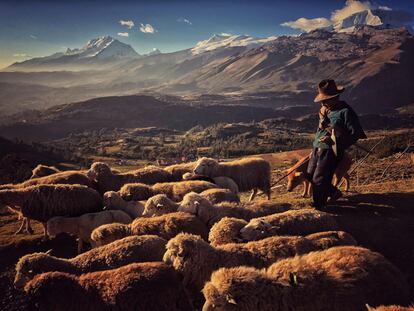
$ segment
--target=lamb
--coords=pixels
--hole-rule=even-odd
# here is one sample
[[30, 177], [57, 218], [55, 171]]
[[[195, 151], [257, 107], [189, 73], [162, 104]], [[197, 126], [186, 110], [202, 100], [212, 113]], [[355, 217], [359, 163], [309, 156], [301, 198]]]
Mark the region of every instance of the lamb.
[[79, 216], [85, 213], [102, 211], [102, 199], [98, 192], [88, 187], [81, 185], [67, 185], [63, 184], [49, 185], [45, 185], [36, 185], [21, 189], [0, 190], [0, 205], [20, 206], [22, 215], [28, 219], [28, 224], [30, 219], [36, 220], [42, 223], [44, 227], [44, 238], [48, 237], [46, 223], [50, 218], [57, 216]]
[[183, 275], [183, 283], [188, 288], [200, 292], [205, 283], [210, 277], [212, 272], [222, 267], [234, 267], [244, 265], [260, 268], [266, 267], [275, 262], [284, 258], [302, 254], [317, 250], [322, 250], [326, 248], [341, 245], [355, 245], [355, 240], [348, 234], [344, 232], [331, 232], [309, 237], [288, 236], [282, 237], [271, 237], [258, 241], [236, 244], [228, 244], [217, 247], [212, 246], [198, 236], [186, 233], [182, 233], [168, 241], [163, 259], [166, 263], [171, 265], [179, 272]]
[[120, 210], [126, 213], [133, 219], [141, 216], [144, 210], [144, 206], [141, 202], [135, 201], [126, 201], [122, 199], [119, 193], [113, 191], [109, 191], [104, 193], [103, 200], [104, 210]]
[[252, 193], [250, 197], [250, 201], [253, 200], [257, 193], [258, 189], [262, 190], [267, 196], [270, 201], [270, 177], [271, 179], [270, 170], [270, 164], [266, 161], [260, 158], [246, 158], [234, 161], [220, 163], [213, 159], [203, 157], [198, 160], [194, 172], [195, 174], [204, 175], [211, 177], [225, 176], [231, 178], [238, 185], [239, 191], [243, 192], [244, 191], [252, 190]]
[[339, 246], [322, 251], [310, 253], [281, 260], [273, 264], [267, 270], [258, 270], [252, 267], [222, 268], [212, 274], [211, 279], [204, 287], [203, 292], [206, 300], [203, 311], [218, 310], [237, 310], [286, 311], [290, 310], [325, 311], [365, 311], [365, 304], [375, 305], [397, 303], [404, 304], [408, 302], [408, 287], [400, 271], [380, 254], [361, 247], [351, 246]]
[[53, 166], [48, 166], [40, 164], [39, 163], [32, 171], [32, 175], [30, 178], [30, 179], [47, 176], [60, 172], [60, 170]]
[[339, 226], [333, 215], [312, 209], [303, 209], [299, 210], [292, 210], [281, 213], [253, 219], [240, 230], [240, 237], [245, 241], [249, 241], [262, 239], [266, 237], [277, 235], [305, 235], [322, 231], [333, 231], [340, 230]]
[[[302, 183], [304, 188], [302, 194], [303, 198], [311, 195], [311, 184], [306, 177], [306, 172], [308, 164], [307, 157], [302, 157], [295, 165], [288, 169], [286, 173], [288, 174], [287, 178], [288, 180], [287, 191], [292, 192], [298, 185]], [[345, 191], [349, 191], [349, 185], [350, 185], [348, 172], [352, 164], [352, 160], [349, 154], [345, 153], [343, 157], [339, 163], [335, 171], [334, 176], [333, 185], [337, 186], [342, 179], [344, 179], [345, 187]]]
[[174, 269], [161, 262], [147, 262], [143, 263], [133, 263], [116, 269], [89, 273], [78, 276], [63, 272], [49, 272], [35, 276], [24, 288], [34, 308], [35, 304], [40, 310], [63, 310], [70, 311], [80, 310], [84, 311], [107, 310], [114, 310], [133, 311], [140, 310], [169, 311], [187, 311], [193, 309], [177, 273]]
[[64, 232], [74, 235], [78, 237], [78, 254], [82, 252], [83, 248], [83, 242], [89, 243], [93, 246], [93, 242], [90, 237], [93, 230], [104, 224], [115, 223], [127, 224], [132, 222], [132, 218], [124, 212], [119, 210], [108, 210], [95, 213], [89, 213], [76, 217], [62, 217], [60, 216], [52, 218], [47, 221], [47, 230], [50, 236], [52, 237]]
[[51, 271], [55, 271], [66, 272], [75, 275], [79, 275], [85, 273], [111, 269], [120, 267], [135, 262], [160, 261], [162, 260], [167, 241], [155, 235], [145, 235], [141, 236], [130, 236], [107, 245], [90, 250], [73, 258], [69, 259], [60, 258], [52, 256], [47, 253], [35, 253], [26, 255], [20, 258], [16, 266], [16, 272], [14, 284], [16, 288], [21, 288], [36, 275]]
[[188, 163], [183, 163], [171, 165], [164, 168], [164, 170], [170, 173], [173, 177], [173, 181], [178, 181], [182, 180], [182, 176], [186, 173], [191, 173], [193, 170], [196, 164], [196, 162], [186, 162]]
[[208, 181], [214, 183], [220, 187], [226, 189], [228, 189], [235, 194], [238, 194], [239, 190], [237, 185], [234, 180], [228, 177], [224, 176], [215, 177], [213, 178], [202, 175], [197, 175], [193, 173], [184, 173], [182, 179], [185, 180], [201, 180]]
[[98, 190], [103, 194], [108, 191], [118, 191], [124, 184], [135, 183], [154, 184], [160, 182], [172, 181], [172, 175], [161, 168], [154, 166], [149, 166], [141, 169], [126, 173], [114, 173], [107, 164], [100, 162], [95, 162], [87, 172], [87, 176], [92, 180], [96, 182], [98, 186]]
[[248, 220], [253, 218], [271, 214], [285, 211], [289, 209], [290, 205], [288, 204], [280, 204], [276, 203], [269, 205], [268, 204], [264, 205], [261, 203], [249, 205], [248, 207], [240, 206], [234, 203], [230, 203], [226, 202], [214, 205], [204, 197], [196, 193], [192, 192], [185, 195], [183, 200], [180, 204], [178, 211], [190, 213], [198, 217], [210, 228], [218, 221], [225, 217], [233, 217]]
[[122, 198], [129, 201], [132, 200], [146, 200], [153, 196], [157, 194], [165, 194], [171, 199], [175, 201], [181, 201], [184, 195], [189, 192], [193, 191], [199, 193], [208, 189], [217, 188], [219, 187], [214, 184], [204, 181], [181, 181], [177, 182], [159, 183], [151, 186], [140, 183], [133, 183], [124, 185], [119, 192]]
[[94, 230], [91, 235], [91, 239], [94, 241], [94, 245], [99, 246], [109, 243], [121, 238], [132, 235], [141, 235], [152, 234], [157, 235], [167, 240], [172, 238], [182, 232], [191, 233], [196, 235], [200, 235], [203, 239], [207, 240], [208, 232], [208, 228], [196, 217], [187, 213], [179, 212], [171, 213], [149, 218], [137, 218], [130, 225], [118, 224], [114, 224], [104, 225]]

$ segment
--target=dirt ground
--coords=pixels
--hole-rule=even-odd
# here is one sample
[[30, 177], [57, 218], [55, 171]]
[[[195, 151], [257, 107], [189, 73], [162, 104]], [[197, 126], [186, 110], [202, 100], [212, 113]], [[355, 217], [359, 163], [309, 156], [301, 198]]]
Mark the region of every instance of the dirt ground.
[[[334, 205], [330, 206], [328, 212], [335, 214], [342, 229], [353, 235], [360, 245], [381, 253], [399, 268], [404, 274], [409, 284], [414, 303], [414, 167], [409, 156], [403, 157], [394, 162], [395, 156], [375, 162], [370, 160], [358, 170], [358, 181], [356, 173], [351, 176], [351, 191], [347, 193]], [[60, 257], [70, 258], [76, 255], [76, 242], [74, 238], [67, 235], [61, 235], [47, 241], [42, 241], [42, 227], [39, 223], [33, 222], [33, 228], [36, 232], [32, 235], [13, 235], [19, 226], [20, 222], [15, 214], [0, 214], [0, 310], [29, 310], [24, 294], [14, 289], [13, 284], [15, 264], [21, 256], [31, 253], [52, 250], [52, 255]], [[284, 182], [280, 182], [282, 186], [272, 192], [273, 201], [290, 203], [297, 208], [308, 206], [311, 200], [300, 196], [300, 187], [291, 193], [286, 193]], [[290, 165], [289, 157], [285, 157], [285, 165], [277, 167], [273, 175], [274, 180], [283, 174], [283, 169]], [[300, 158], [307, 151], [302, 151], [294, 153], [295, 159]], [[248, 193], [242, 195], [242, 200], [247, 200]], [[382, 174], [385, 168], [392, 164], [385, 174]], [[271, 155], [265, 156], [271, 160]]]

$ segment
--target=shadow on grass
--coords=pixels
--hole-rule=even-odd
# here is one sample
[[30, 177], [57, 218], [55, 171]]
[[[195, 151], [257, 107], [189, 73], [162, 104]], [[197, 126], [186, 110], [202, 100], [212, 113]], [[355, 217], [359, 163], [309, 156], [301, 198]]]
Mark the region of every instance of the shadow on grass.
[[352, 195], [338, 202], [333, 206], [329, 206], [327, 211], [336, 214], [338, 222], [343, 229], [353, 235], [360, 245], [381, 253], [392, 262], [399, 267], [406, 277], [411, 289], [411, 293], [414, 299], [414, 193], [369, 193]]

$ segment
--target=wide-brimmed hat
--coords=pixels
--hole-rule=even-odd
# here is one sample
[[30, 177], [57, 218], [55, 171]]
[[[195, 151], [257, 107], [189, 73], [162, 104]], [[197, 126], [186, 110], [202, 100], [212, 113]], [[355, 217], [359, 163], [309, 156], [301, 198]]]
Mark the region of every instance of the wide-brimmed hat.
[[342, 86], [337, 86], [334, 80], [330, 79], [325, 79], [320, 82], [318, 86], [318, 90], [319, 94], [315, 97], [314, 102], [320, 102], [337, 96], [345, 90], [346, 89]]

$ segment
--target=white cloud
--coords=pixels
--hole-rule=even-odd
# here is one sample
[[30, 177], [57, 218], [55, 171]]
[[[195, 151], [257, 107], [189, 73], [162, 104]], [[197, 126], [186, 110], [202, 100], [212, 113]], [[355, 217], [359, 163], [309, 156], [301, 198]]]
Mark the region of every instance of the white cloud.
[[117, 32], [118, 36], [125, 37], [129, 37], [129, 33], [127, 32], [118, 32], [118, 34]]
[[132, 20], [120, 20], [119, 22], [122, 26], [126, 26], [129, 29], [133, 28], [135, 24], [134, 23]]
[[25, 53], [17, 53], [13, 54], [13, 57], [20, 58], [25, 58], [29, 57], [29, 55]]
[[387, 6], [379, 6], [378, 9], [386, 11], [392, 11], [392, 8], [391, 8]]
[[36, 36], [32, 34], [31, 33], [30, 38], [35, 39], [37, 39], [37, 36]]
[[317, 18], [311, 19], [303, 18], [304, 17], [300, 18], [295, 21], [291, 21], [283, 23], [281, 25], [295, 29], [299, 29], [303, 30], [307, 32], [320, 28], [322, 28], [327, 27], [332, 25], [331, 21], [325, 18]]
[[145, 24], [141, 23], [140, 25], [141, 25], [139, 29], [140, 29], [141, 32], [146, 33], [150, 33], [152, 34], [156, 32], [156, 31], [152, 25], [150, 24]]
[[356, 13], [367, 10], [372, 8], [372, 5], [367, 1], [368, 2], [363, 2], [355, 0], [347, 0], [344, 7], [340, 9], [334, 11], [331, 16], [331, 20], [335, 23], [340, 21]]
[[181, 22], [186, 23], [190, 25], [192, 25], [192, 22], [189, 20], [185, 18], [181, 18], [177, 19], [177, 22]]

